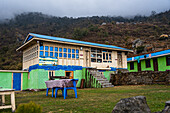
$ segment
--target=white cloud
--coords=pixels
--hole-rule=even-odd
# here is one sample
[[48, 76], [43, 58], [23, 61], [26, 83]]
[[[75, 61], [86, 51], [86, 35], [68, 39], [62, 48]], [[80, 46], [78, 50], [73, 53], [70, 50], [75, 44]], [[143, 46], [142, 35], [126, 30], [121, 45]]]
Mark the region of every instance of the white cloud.
[[1, 19], [13, 17], [14, 14], [16, 14], [24, 12], [40, 12], [56, 16], [67, 16], [72, 17], [91, 16], [108, 16], [106, 15], [115, 16], [130, 16], [138, 14], [145, 15], [150, 15], [151, 11], [162, 12], [170, 9], [170, 0], [0, 0], [0, 17]]

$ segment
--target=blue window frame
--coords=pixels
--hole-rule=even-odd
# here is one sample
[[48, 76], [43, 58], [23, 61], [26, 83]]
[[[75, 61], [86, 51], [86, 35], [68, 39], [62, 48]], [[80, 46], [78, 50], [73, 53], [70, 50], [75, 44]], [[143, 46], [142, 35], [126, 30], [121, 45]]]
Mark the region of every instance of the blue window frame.
[[50, 57], [53, 57], [53, 52], [50, 52]]
[[75, 53], [75, 49], [72, 49], [72, 53]]
[[62, 48], [59, 48], [59, 52], [62, 52]]
[[67, 52], [67, 48], [64, 48], [63, 51], [66, 52]]
[[44, 54], [44, 52], [42, 51], [40, 51], [40, 56], [43, 56]]
[[40, 46], [40, 50], [44, 50], [44, 46]]
[[45, 57], [48, 57], [48, 52], [45, 52]]
[[55, 51], [58, 51], [58, 47], [55, 47]]
[[71, 53], [71, 49], [68, 49], [68, 53]]
[[72, 58], [75, 58], [75, 54], [72, 54]]
[[79, 50], [76, 49], [76, 53], [79, 53]]
[[55, 53], [55, 57], [58, 57], [58, 53]]
[[71, 54], [68, 54], [68, 58], [71, 58]]
[[59, 57], [62, 57], [62, 53], [59, 53]]
[[45, 46], [45, 51], [48, 51], [49, 47], [47, 46]]
[[63, 54], [64, 58], [67, 58], [67, 54], [65, 53]]
[[76, 59], [80, 58], [79, 57], [79, 54], [76, 54]]
[[50, 51], [53, 51], [53, 47], [50, 47]]

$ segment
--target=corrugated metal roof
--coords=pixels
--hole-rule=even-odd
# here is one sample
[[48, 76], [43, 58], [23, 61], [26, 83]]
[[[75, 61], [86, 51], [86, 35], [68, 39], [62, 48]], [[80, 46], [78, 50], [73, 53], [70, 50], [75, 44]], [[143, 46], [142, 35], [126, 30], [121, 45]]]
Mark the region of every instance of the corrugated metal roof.
[[[29, 35], [34, 36], [38, 38], [40, 38], [54, 40], [65, 42], [75, 43], [80, 44], [90, 45], [102, 47], [111, 48], [123, 50], [129, 51], [133, 51], [125, 48], [124, 48], [111, 45], [100, 44], [96, 43], [88, 42], [75, 40], [63, 38], [50, 36], [37, 34], [33, 33], [29, 33]], [[26, 39], [24, 43], [25, 43], [31, 39], [33, 37], [27, 36], [30, 37]]]
[[[127, 61], [131, 61], [137, 60], [138, 57], [140, 57], [140, 59], [150, 58], [155, 57], [157, 57], [165, 55], [170, 54], [170, 49], [166, 50], [165, 50], [153, 53], [147, 54], [142, 55], [129, 58], [127, 58]], [[132, 60], [132, 59], [133, 59], [134, 60]]]

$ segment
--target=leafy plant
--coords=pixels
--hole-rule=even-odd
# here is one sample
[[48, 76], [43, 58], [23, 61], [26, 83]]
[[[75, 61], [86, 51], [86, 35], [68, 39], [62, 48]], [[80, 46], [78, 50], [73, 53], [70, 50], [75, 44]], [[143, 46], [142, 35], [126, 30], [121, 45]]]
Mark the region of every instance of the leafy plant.
[[25, 104], [19, 104], [18, 109], [17, 107], [16, 113], [42, 113], [42, 107], [40, 105], [33, 103], [35, 102], [30, 101], [29, 103]]

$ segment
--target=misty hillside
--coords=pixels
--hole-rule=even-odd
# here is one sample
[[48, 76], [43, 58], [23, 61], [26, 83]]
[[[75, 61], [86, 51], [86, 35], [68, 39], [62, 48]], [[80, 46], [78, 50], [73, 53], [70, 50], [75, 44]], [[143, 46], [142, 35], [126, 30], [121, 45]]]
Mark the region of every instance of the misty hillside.
[[100, 43], [115, 45], [132, 49], [137, 53], [147, 52], [162, 49], [168, 48], [168, 45], [170, 45], [170, 39], [166, 37], [159, 37], [163, 34], [167, 34], [170, 35], [170, 10], [165, 12], [158, 14], [153, 13], [150, 17], [144, 17], [139, 15], [134, 17], [133, 19], [128, 19], [121, 17], [100, 17], [96, 16], [92, 17], [72, 18], [64, 17], [57, 17], [41, 14], [43, 13], [25, 13], [15, 16], [15, 18], [1, 22], [0, 27], [0, 69], [21, 69], [22, 59], [22, 53], [16, 52], [16, 48], [22, 45], [25, 38], [29, 32], [61, 37], [64, 37], [79, 40], [90, 41]]

